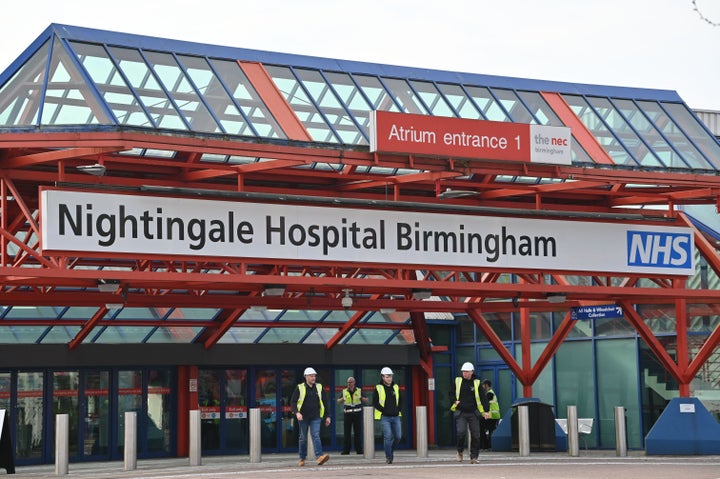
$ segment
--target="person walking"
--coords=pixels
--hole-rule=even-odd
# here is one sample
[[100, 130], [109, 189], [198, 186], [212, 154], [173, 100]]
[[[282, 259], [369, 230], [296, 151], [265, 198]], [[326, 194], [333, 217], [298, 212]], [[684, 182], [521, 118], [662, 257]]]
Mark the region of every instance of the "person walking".
[[362, 395], [361, 389], [356, 387], [356, 380], [353, 376], [347, 378], [347, 387], [343, 389], [341, 397], [337, 399], [338, 404], [344, 403], [344, 446], [341, 455], [349, 455], [351, 448], [351, 439], [353, 440], [355, 449], [358, 454], [363, 454], [362, 429], [362, 419], [363, 403], [367, 403], [368, 399]]
[[481, 425], [482, 449], [491, 449], [492, 445], [492, 435], [501, 417], [497, 396], [492, 388], [492, 384], [491, 381], [486, 379], [482, 383], [485, 399], [489, 407], [489, 416], [483, 420]]
[[321, 422], [323, 418], [326, 426], [330, 425], [331, 419], [325, 407], [328, 403], [321, 384], [316, 382], [317, 372], [311, 367], [304, 369], [304, 382], [299, 384], [293, 392], [290, 402], [292, 410], [298, 422], [299, 430], [299, 466], [304, 466], [307, 455], [308, 443], [308, 431], [309, 431], [318, 465], [324, 465], [329, 459], [329, 454], [323, 453], [320, 432]]
[[478, 378], [474, 374], [474, 364], [465, 361], [461, 368], [461, 376], [455, 378], [454, 387], [452, 394], [455, 400], [450, 408], [454, 415], [457, 439], [457, 462], [463, 462], [463, 454], [467, 440], [467, 430], [470, 429], [470, 464], [477, 464], [481, 442], [481, 430], [480, 423], [481, 417], [489, 417], [481, 399], [482, 387]]
[[381, 382], [377, 384], [373, 395], [374, 415], [375, 420], [380, 420], [382, 429], [384, 449], [387, 464], [392, 464], [394, 457], [394, 450], [399, 443], [402, 435], [399, 385], [393, 382], [393, 372], [391, 368], [387, 367], [383, 367], [381, 371]]

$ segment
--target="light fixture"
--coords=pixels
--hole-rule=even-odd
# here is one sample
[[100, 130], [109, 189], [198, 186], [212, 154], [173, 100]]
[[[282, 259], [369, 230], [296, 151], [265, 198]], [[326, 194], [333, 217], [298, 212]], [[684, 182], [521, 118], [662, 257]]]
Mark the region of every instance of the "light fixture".
[[380, 308], [379, 311], [382, 314], [389, 314], [397, 312], [398, 311], [394, 308]]
[[480, 194], [480, 192], [469, 190], [452, 190], [451, 188], [447, 188], [447, 189], [436, 196], [440, 199], [448, 199], [466, 197], [471, 196], [475, 196]]
[[548, 302], [551, 303], [555, 304], [559, 303], [563, 303], [565, 302], [567, 298], [565, 293], [547, 293], [546, 297]]
[[82, 165], [75, 167], [79, 171], [91, 175], [100, 177], [105, 175], [106, 171], [106, 167], [99, 163], [91, 165]]
[[99, 279], [97, 282], [98, 289], [100, 292], [113, 293], [119, 290], [120, 286], [120, 281], [112, 279]]
[[422, 300], [430, 298], [432, 295], [432, 291], [428, 289], [417, 289], [413, 290], [412, 295], [413, 299], [418, 300]]
[[108, 310], [118, 309], [122, 309], [124, 306], [124, 304], [122, 303], [106, 303], [105, 306]]
[[255, 312], [263, 312], [268, 310], [267, 306], [263, 305], [254, 305], [250, 307], [250, 311], [251, 310]]
[[343, 289], [344, 295], [341, 300], [341, 304], [343, 308], [348, 309], [353, 306], [353, 300], [351, 296], [350, 295], [351, 290], [349, 289]]
[[284, 294], [285, 292], [285, 286], [283, 285], [268, 285], [264, 287], [263, 296], [280, 296]]

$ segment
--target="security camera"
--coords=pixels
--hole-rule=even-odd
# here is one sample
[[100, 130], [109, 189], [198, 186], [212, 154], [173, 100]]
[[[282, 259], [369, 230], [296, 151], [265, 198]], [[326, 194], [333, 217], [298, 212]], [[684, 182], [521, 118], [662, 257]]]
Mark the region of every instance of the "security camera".
[[344, 307], [342, 308], [348, 309], [353, 306], [353, 301], [351, 297], [346, 295], [341, 300], [341, 305]]

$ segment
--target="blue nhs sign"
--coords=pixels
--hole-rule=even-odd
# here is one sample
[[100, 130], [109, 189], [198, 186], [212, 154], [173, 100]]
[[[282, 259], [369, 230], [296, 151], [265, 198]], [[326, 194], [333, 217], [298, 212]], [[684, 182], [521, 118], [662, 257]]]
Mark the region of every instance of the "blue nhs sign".
[[692, 268], [693, 252], [692, 247], [693, 243], [691, 233], [648, 231], [637, 231], [627, 230], [627, 266], [685, 269]]

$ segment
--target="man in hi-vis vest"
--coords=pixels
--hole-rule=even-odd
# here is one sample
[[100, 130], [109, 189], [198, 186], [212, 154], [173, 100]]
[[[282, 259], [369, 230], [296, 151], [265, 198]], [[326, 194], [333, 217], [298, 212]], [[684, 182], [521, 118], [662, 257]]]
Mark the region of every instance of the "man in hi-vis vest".
[[461, 377], [456, 377], [451, 395], [455, 399], [450, 409], [453, 411], [456, 429], [457, 443], [457, 460], [462, 463], [466, 440], [466, 432], [469, 427], [471, 436], [470, 447], [470, 464], [477, 464], [481, 442], [481, 435], [480, 420], [482, 415], [486, 418], [490, 416], [483, 405], [482, 397], [484, 393], [479, 379], [474, 376], [474, 364], [465, 361], [461, 368]]
[[357, 454], [363, 454], [362, 429], [362, 418], [363, 404], [368, 402], [367, 398], [363, 396], [360, 388], [356, 387], [356, 380], [353, 376], [347, 378], [347, 387], [343, 389], [341, 397], [337, 399], [338, 404], [344, 403], [344, 446], [341, 455], [349, 455], [351, 447], [351, 438], [353, 441]]
[[501, 417], [498, 399], [492, 387], [491, 381], [486, 379], [482, 383], [483, 388], [486, 401], [489, 405], [489, 417], [483, 420], [481, 424], [481, 429], [482, 449], [491, 449], [492, 445], [492, 434], [496, 428]]
[[402, 435], [401, 419], [400, 393], [399, 386], [393, 382], [393, 372], [388, 366], [381, 369], [381, 383], [376, 385], [373, 397], [373, 404], [375, 409], [374, 416], [375, 420], [380, 420], [382, 429], [384, 448], [387, 464], [392, 464], [394, 457], [394, 450], [399, 443]]
[[329, 460], [329, 455], [323, 453], [320, 432], [321, 421], [324, 417], [326, 426], [330, 426], [331, 420], [328, 410], [325, 406], [328, 402], [321, 384], [316, 382], [317, 372], [311, 367], [307, 367], [304, 372], [305, 381], [296, 387], [291, 397], [290, 404], [298, 422], [299, 430], [299, 466], [304, 466], [308, 447], [307, 439], [309, 430], [318, 465], [322, 465]]

